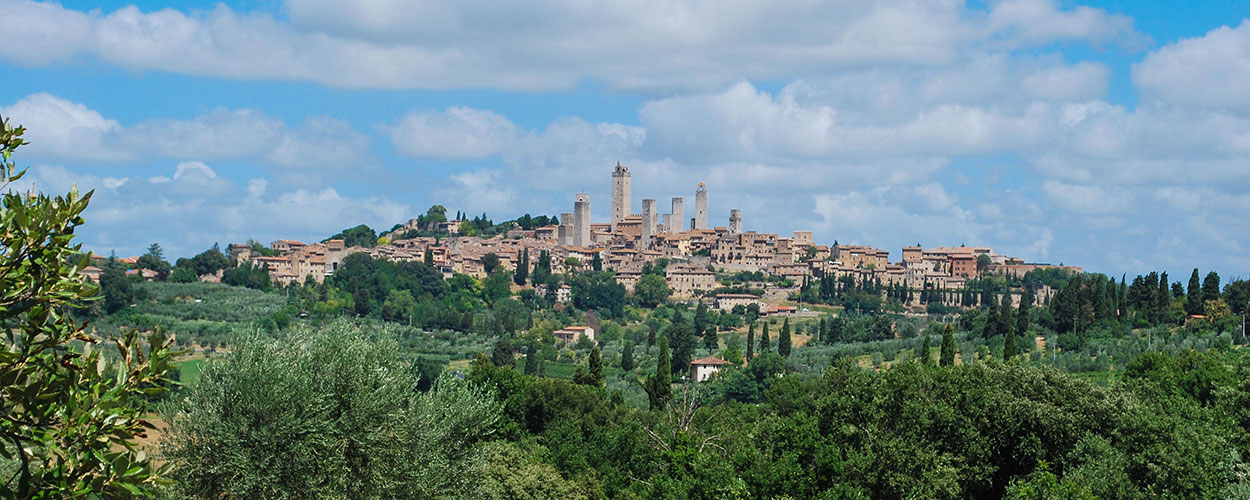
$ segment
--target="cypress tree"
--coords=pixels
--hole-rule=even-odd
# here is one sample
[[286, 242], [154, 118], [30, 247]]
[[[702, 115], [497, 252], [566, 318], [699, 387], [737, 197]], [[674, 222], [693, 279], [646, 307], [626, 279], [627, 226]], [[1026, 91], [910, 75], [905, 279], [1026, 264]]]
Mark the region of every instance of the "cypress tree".
[[427, 246], [424, 253], [423, 260], [426, 265], [433, 266], [434, 262], [431, 248]]
[[526, 355], [524, 373], [528, 375], [536, 375], [538, 372], [538, 366], [540, 354], [537, 344], [531, 343], [527, 348]]
[[770, 341], [767, 321], [765, 321], [763, 325], [759, 347], [756, 352], [762, 353], [770, 351]]
[[940, 366], [954, 366], [955, 350], [953, 334], [953, 330], [952, 325], [948, 324], [944, 327], [943, 331], [939, 362]]
[[529, 273], [529, 268], [528, 249], [524, 249], [518, 259], [518, 262], [514, 274], [513, 281], [519, 286], [524, 286], [527, 280]]
[[1031, 300], [1031, 292], [1026, 291], [1025, 295], [1022, 298], [1016, 316], [1016, 323], [1015, 332], [1019, 334], [1024, 341], [1028, 342], [1028, 337], [1027, 333], [1030, 327], [1029, 312], [1029, 308]]
[[703, 337], [708, 326], [707, 313], [707, 308], [706, 304], [700, 301], [696, 309], [694, 317], [694, 328], [695, 336]]
[[921, 363], [927, 365], [932, 363], [931, 350], [931, 337], [927, 331], [923, 334], [923, 339], [921, 353]]
[[670, 364], [668, 342], [667, 338], [661, 336], [660, 343], [660, 350], [657, 360], [655, 373], [646, 385], [649, 402], [649, 406], [653, 411], [663, 407], [671, 396], [671, 379]]
[[1220, 277], [1216, 272], [1212, 271], [1205, 276], [1202, 287], [1203, 310], [1205, 313], [1205, 302], [1217, 300], [1221, 298], [1220, 287]]
[[791, 343], [790, 326], [788, 318], [784, 320], [783, 326], [778, 338], [778, 353], [783, 357], [788, 357], [791, 352]]
[[633, 355], [633, 350], [634, 346], [632, 342], [627, 342], [623, 345], [621, 357], [621, 366], [622, 370], [627, 372], [632, 370], [634, 366]]
[[819, 324], [819, 328], [816, 334], [814, 335], [812, 340], [816, 343], [828, 344], [828, 334], [827, 330], [828, 326], [827, 321], [825, 317], [821, 317]]
[[1204, 307], [1201, 290], [1199, 271], [1196, 267], [1193, 271], [1189, 280], [1186, 299], [1186, 313], [1190, 315], [1195, 315], [1202, 314]]
[[1018, 348], [1016, 338], [1014, 332], [1008, 332], [1004, 345], [1003, 352], [1003, 356], [1004, 360], [1009, 360], [1017, 354]]
[[714, 326], [705, 331], [704, 338], [705, 347], [710, 351], [715, 351], [719, 346], [717, 328]]
[[755, 323], [753, 322], [748, 326], [748, 331], [746, 345], [746, 359], [748, 364], [753, 357], [755, 349]]
[[600, 387], [604, 386], [604, 372], [601, 352], [598, 346], [593, 347], [588, 360], [589, 369], [588, 378], [589, 385]]

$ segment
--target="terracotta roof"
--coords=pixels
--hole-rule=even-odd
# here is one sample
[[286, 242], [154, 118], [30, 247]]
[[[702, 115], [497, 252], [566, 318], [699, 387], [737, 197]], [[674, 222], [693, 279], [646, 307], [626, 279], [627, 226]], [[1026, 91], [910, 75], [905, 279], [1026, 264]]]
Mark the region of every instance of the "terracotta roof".
[[702, 359], [696, 360], [691, 362], [691, 365], [726, 365], [731, 363], [727, 361], [713, 357], [707, 357]]

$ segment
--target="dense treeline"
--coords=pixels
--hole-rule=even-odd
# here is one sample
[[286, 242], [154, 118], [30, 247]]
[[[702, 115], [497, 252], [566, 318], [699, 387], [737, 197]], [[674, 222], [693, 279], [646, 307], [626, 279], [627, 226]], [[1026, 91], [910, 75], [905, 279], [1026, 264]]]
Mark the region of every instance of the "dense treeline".
[[[1243, 457], [1250, 448], [1250, 362], [1242, 353], [1146, 353], [1129, 364], [1122, 384], [1102, 388], [1050, 369], [994, 362], [949, 367], [910, 361], [877, 372], [842, 361], [821, 373], [795, 373], [783, 367], [780, 355], [769, 353], [704, 385], [681, 385], [666, 368], [651, 408], [627, 403], [619, 392], [593, 383], [543, 378], [478, 357], [461, 386], [442, 378], [429, 396], [422, 396], [404, 358], [384, 332], [358, 333], [351, 324], [337, 323], [322, 331], [300, 331], [271, 340], [251, 339], [221, 361], [169, 411], [188, 416], [172, 429], [168, 446], [183, 493], [221, 498], [335, 497], [382, 498], [415, 480], [431, 496], [562, 498], [1231, 498], [1248, 493]], [[341, 381], [331, 393], [319, 390], [321, 379]], [[320, 457], [302, 466], [285, 458]], [[667, 336], [657, 357], [667, 357]], [[397, 441], [384, 428], [403, 432]], [[429, 431], [402, 431], [419, 424]], [[335, 436], [355, 444], [343, 448]]]

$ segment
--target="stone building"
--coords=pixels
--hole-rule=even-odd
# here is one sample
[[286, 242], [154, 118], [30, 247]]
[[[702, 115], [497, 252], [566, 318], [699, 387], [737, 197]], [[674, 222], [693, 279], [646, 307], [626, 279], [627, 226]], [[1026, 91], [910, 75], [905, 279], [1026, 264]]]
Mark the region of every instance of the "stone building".
[[697, 186], [695, 206], [695, 215], [692, 229], [698, 230], [707, 229], [707, 193], [705, 184], [701, 182]]
[[615, 231], [618, 223], [630, 215], [631, 205], [632, 205], [631, 196], [631, 174], [628, 167], [624, 166], [618, 161], [612, 176], [611, 229]]
[[590, 215], [591, 211], [589, 194], [583, 193], [579, 193], [576, 197], [574, 207], [574, 226], [573, 245], [578, 246], [588, 246], [592, 244], [591, 235], [591, 224]]
[[740, 234], [742, 230], [741, 210], [737, 209], [732, 209], [730, 213], [729, 224], [728, 230], [730, 234]]

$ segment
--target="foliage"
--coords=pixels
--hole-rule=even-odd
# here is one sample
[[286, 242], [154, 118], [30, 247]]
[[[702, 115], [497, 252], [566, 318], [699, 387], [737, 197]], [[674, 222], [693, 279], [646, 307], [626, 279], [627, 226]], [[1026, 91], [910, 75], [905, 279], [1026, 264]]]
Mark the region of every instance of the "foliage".
[[500, 412], [491, 396], [448, 375], [441, 376], [429, 394], [417, 393], [417, 374], [400, 361], [398, 345], [387, 337], [372, 339], [347, 321], [337, 321], [322, 329], [298, 329], [271, 339], [255, 335], [240, 343], [229, 357], [209, 365], [185, 398], [164, 410], [171, 429], [161, 447], [173, 468], [177, 492], [186, 496], [221, 498], [350, 498], [441, 497], [465, 490], [485, 465], [475, 443], [492, 434]]
[[344, 241], [344, 246], [349, 247], [367, 247], [371, 248], [378, 245], [378, 234], [371, 228], [364, 224], [346, 229], [322, 241], [324, 242], [335, 239], [340, 239]]
[[[172, 340], [157, 330], [144, 343], [134, 330], [103, 342], [87, 335], [72, 316], [71, 309], [97, 297], [98, 290], [79, 272], [88, 264], [72, 240], [91, 197], [73, 190], [64, 196], [5, 193], [0, 211], [0, 234], [5, 235], [0, 250], [0, 326], [4, 331], [4, 349], [0, 351], [0, 433], [0, 469], [6, 472], [0, 486], [0, 496], [7, 498], [133, 498], [151, 492], [160, 472], [145, 454], [135, 451], [135, 442], [152, 426], [142, 418], [143, 403], [140, 394], [160, 394], [169, 365]], [[12, 152], [23, 144], [21, 127], [13, 128], [0, 117], [0, 189], [25, 175], [11, 161]], [[116, 348], [120, 360], [112, 363], [100, 353], [103, 348]]]

